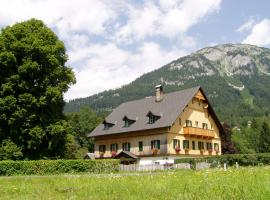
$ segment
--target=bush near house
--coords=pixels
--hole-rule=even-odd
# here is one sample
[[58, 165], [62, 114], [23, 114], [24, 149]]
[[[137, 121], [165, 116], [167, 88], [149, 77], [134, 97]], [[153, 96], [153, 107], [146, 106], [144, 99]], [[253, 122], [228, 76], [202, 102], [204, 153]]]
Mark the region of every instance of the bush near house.
[[191, 158], [184, 158], [175, 160], [175, 163], [190, 163], [193, 167], [197, 164], [195, 163], [204, 162], [211, 163], [213, 167], [217, 165], [218, 163], [222, 164], [225, 163], [230, 166], [235, 165], [237, 161], [237, 163], [241, 166], [246, 166], [265, 165], [270, 165], [270, 153], [262, 153], [260, 154], [230, 154], [218, 156]]
[[104, 160], [47, 160], [25, 161], [0, 161], [0, 176], [21, 175], [31, 175], [35, 174], [38, 175], [51, 174], [74, 173], [82, 172], [97, 173], [106, 173], [117, 172], [119, 169], [119, 160], [115, 159], [108, 159]]

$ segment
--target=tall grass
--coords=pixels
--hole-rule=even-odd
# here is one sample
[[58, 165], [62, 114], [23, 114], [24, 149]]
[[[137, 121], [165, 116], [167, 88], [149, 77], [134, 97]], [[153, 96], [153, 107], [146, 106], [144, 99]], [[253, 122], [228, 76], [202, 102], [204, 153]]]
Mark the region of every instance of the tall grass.
[[230, 199], [270, 199], [270, 167], [245, 167], [247, 168], [231, 169], [224, 171], [217, 169], [204, 170], [200, 171], [186, 170], [146, 173], [111, 174], [97, 175], [90, 174], [72, 175], [42, 176], [34, 176], [0, 177], [0, 199], [96, 199], [100, 200], [105, 199], [140, 199], [144, 200], [151, 199], [182, 199], [198, 200], [205, 199], [212, 199], [217, 200], [222, 199], [226, 200]]

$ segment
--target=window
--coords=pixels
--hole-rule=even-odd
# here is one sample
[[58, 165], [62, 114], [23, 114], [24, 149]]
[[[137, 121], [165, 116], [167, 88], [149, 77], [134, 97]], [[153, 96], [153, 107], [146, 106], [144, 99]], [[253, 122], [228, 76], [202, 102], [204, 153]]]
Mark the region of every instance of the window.
[[122, 146], [123, 151], [130, 151], [130, 145], [131, 147], [130, 143], [126, 142], [127, 143], [123, 143]]
[[151, 124], [155, 123], [160, 117], [160, 116], [155, 115], [150, 112], [147, 114], [147, 115], [149, 119], [148, 123]]
[[104, 145], [99, 145], [99, 152], [101, 153], [105, 153], [106, 149], [106, 146]]
[[207, 142], [207, 150], [211, 150], [212, 148], [212, 143]]
[[202, 128], [204, 129], [208, 129], [208, 124], [206, 123], [202, 123]]
[[111, 144], [111, 152], [115, 151], [116, 153], [118, 150], [118, 145], [116, 144]]
[[219, 144], [218, 143], [214, 143], [214, 147], [215, 151], [219, 151]]
[[195, 142], [196, 141], [192, 141], [192, 150], [195, 150], [196, 149]]
[[179, 118], [179, 125], [181, 125], [181, 118]]
[[180, 148], [180, 140], [176, 139], [173, 139], [173, 148], [176, 149], [176, 147]]
[[142, 152], [143, 150], [143, 142], [141, 141], [139, 141], [139, 151]]
[[198, 142], [198, 146], [199, 150], [203, 150], [204, 148], [204, 142]]
[[190, 120], [186, 120], [186, 126], [188, 127], [192, 127], [192, 121]]
[[158, 148], [156, 149], [160, 149], [160, 140], [152, 140], [151, 143], [151, 149]]
[[149, 124], [151, 124], [155, 123], [156, 120], [154, 115], [150, 115], [149, 118]]
[[198, 121], [195, 121], [195, 126], [198, 127]]
[[106, 122], [106, 121], [103, 122], [104, 128], [104, 130], [107, 130], [113, 126], [114, 126], [114, 124]]
[[130, 119], [125, 116], [123, 119], [124, 123], [124, 126], [122, 127], [128, 127], [134, 123], [136, 121], [131, 119]]
[[211, 122], [211, 130], [213, 130], [213, 124]]
[[183, 140], [183, 148], [185, 149], [189, 149], [189, 140]]

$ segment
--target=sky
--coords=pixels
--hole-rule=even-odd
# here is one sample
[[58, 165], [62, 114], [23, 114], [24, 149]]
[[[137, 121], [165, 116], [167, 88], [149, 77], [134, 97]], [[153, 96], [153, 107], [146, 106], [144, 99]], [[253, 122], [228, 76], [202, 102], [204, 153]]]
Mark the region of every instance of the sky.
[[66, 100], [89, 96], [105, 90], [117, 88], [134, 80], [143, 74], [156, 69], [178, 58], [189, 54], [199, 49], [209, 46], [226, 43], [246, 43], [270, 48], [270, 0], [264, 0], [144, 0], [42, 0], [1, 0], [0, 7], [0, 28], [33, 18], [40, 19], [57, 34], [60, 39], [65, 43], [69, 57], [68, 65], [72, 67], [76, 77], [77, 83], [71, 87], [65, 95]]

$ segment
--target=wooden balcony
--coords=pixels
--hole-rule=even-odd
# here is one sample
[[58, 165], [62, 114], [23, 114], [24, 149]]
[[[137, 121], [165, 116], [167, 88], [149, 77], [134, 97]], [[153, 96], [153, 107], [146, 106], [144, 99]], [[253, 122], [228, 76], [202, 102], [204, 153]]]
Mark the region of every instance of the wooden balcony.
[[212, 130], [199, 128], [191, 127], [185, 127], [183, 128], [184, 130], [184, 135], [188, 137], [194, 137], [201, 138], [210, 139], [214, 138], [215, 134], [216, 133]]

